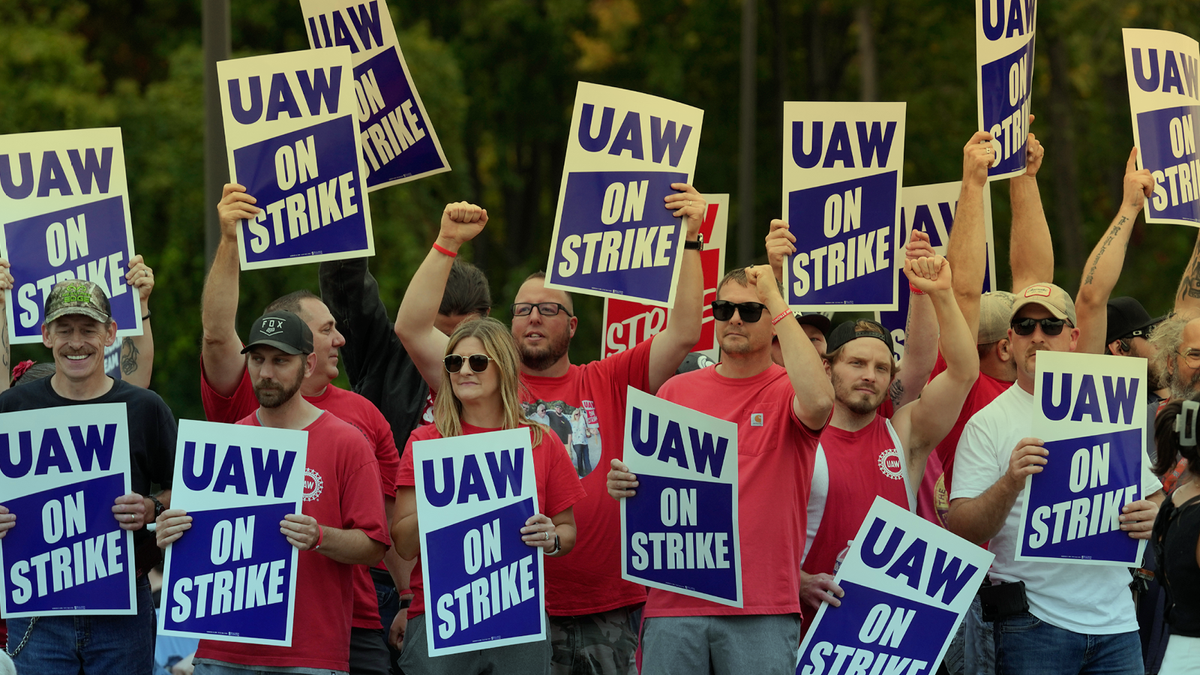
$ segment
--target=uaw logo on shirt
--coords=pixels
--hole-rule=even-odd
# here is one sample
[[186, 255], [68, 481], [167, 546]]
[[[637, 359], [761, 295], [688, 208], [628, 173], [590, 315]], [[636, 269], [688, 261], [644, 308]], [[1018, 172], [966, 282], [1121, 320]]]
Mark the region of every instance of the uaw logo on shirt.
[[262, 333], [269, 336], [273, 336], [283, 332], [283, 326], [286, 319], [271, 317], [263, 319], [259, 329]]
[[314, 470], [306, 467], [303, 488], [303, 501], [308, 502], [318, 500], [323, 490], [323, 481], [320, 475]]
[[896, 480], [902, 480], [903, 476], [902, 469], [902, 463], [900, 455], [896, 448], [889, 448], [881, 453], [878, 458], [878, 463], [880, 471], [888, 478]]

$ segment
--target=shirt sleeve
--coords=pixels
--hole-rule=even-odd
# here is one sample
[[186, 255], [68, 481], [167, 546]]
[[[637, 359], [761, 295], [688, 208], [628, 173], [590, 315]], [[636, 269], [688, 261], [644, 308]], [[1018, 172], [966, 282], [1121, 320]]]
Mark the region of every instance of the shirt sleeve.
[[400, 462], [400, 456], [395, 444], [391, 429], [381, 413], [372, 405], [364, 401], [369, 408], [369, 419], [371, 426], [371, 435], [376, 445], [374, 453], [378, 463], [378, 469], [380, 476], [383, 495], [394, 496], [396, 489], [396, 477]]
[[651, 346], [655, 337], [638, 344], [633, 348], [593, 363], [619, 393], [622, 408], [624, 404], [627, 386], [632, 386], [637, 389], [644, 391], [649, 390], [649, 374]]
[[545, 483], [547, 493], [544, 498], [545, 515], [552, 517], [572, 506], [586, 496], [586, 492], [563, 444], [555, 435], [542, 432], [542, 450], [547, 472]]
[[413, 431], [405, 446], [404, 452], [400, 459], [395, 481], [397, 489], [401, 487], [415, 487], [415, 475], [412, 451], [413, 444], [417, 431]]
[[201, 390], [202, 402], [207, 421], [232, 424], [245, 417], [257, 409], [258, 405], [247, 369], [243, 366], [243, 376], [237, 387], [231, 395], [223, 396], [210, 386], [204, 371], [203, 361], [201, 358]]
[[995, 446], [997, 439], [983, 424], [984, 421], [978, 413], [967, 424], [960, 438], [955, 454], [955, 466], [951, 500], [962, 498], [975, 498], [984, 492], [1003, 476], [1007, 463], [1000, 467]]

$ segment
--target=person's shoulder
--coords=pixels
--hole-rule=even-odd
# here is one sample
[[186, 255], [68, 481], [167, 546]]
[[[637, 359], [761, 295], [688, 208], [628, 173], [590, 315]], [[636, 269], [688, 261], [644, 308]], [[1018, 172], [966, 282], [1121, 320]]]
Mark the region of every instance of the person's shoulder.
[[714, 381], [715, 366], [711, 366], [673, 375], [658, 389], [657, 395], [661, 398], [669, 400], [680, 391], [687, 391], [699, 386], [704, 386], [710, 384]]
[[333, 404], [326, 407], [336, 414], [340, 411], [345, 411], [346, 415], [340, 415], [345, 422], [345, 417], [360, 415], [376, 426], [381, 425], [387, 426], [386, 419], [375, 404], [359, 393], [329, 384], [330, 395], [328, 401]]
[[109, 395], [116, 399], [143, 404], [150, 404], [166, 406], [165, 402], [158, 393], [150, 389], [144, 388], [118, 379], [114, 379], [114, 383]]

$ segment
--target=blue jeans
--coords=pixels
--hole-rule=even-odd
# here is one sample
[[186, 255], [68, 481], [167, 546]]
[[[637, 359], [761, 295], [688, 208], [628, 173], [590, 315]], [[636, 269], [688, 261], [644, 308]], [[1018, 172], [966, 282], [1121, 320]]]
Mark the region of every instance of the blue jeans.
[[997, 672], [1001, 675], [1035, 674], [1040, 675], [1143, 675], [1144, 671], [1138, 632], [1104, 635], [1088, 635], [1076, 633], [1045, 623], [1028, 612], [1019, 614], [995, 621]]
[[[137, 615], [117, 616], [40, 617], [32, 628], [28, 642], [13, 660], [20, 675], [98, 674], [149, 675], [154, 670], [155, 616], [148, 580], [142, 577], [137, 579], [136, 598], [138, 611]], [[14, 649], [26, 635], [31, 618], [8, 619], [9, 649]]]

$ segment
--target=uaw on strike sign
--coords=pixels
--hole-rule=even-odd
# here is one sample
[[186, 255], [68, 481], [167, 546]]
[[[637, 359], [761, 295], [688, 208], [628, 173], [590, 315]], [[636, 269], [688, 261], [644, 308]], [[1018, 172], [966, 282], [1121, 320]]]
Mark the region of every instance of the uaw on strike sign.
[[122, 530], [111, 512], [115, 499], [130, 492], [130, 456], [125, 403], [105, 403], [0, 414], [0, 500], [19, 520], [0, 542], [0, 590], [0, 614], [6, 617], [98, 615], [136, 615], [133, 532]]
[[242, 221], [238, 240], [242, 270], [374, 255], [371, 221], [361, 167], [362, 155], [350, 48], [332, 47], [323, 49], [276, 54], [219, 62], [217, 68], [232, 181], [244, 185], [262, 211], [253, 218]]
[[45, 302], [54, 284], [67, 279], [86, 279], [99, 285], [108, 297], [119, 337], [142, 335], [139, 294], [126, 284], [124, 275], [134, 251], [121, 131], [118, 127], [19, 134], [0, 136], [0, 256], [9, 261], [16, 286], [6, 293], [9, 338], [12, 344], [40, 342]]
[[165, 553], [162, 606], [159, 616], [159, 634], [291, 647], [298, 552], [279, 530], [285, 515], [301, 513], [308, 435], [305, 431], [182, 420], [179, 427], [171, 507], [185, 510], [193, 519], [190, 527]]
[[1013, 177], [1025, 173], [1029, 115], [1032, 93], [1036, 14], [1037, 0], [976, 0], [977, 88], [979, 128], [992, 133], [995, 162], [989, 170], [989, 180]]
[[546, 278], [546, 287], [606, 297], [624, 298], [664, 307], [673, 307], [687, 224], [665, 207], [664, 197], [675, 192], [672, 183], [691, 183], [698, 151], [703, 111], [693, 107], [641, 93], [581, 82], [578, 86], [569, 137]]

